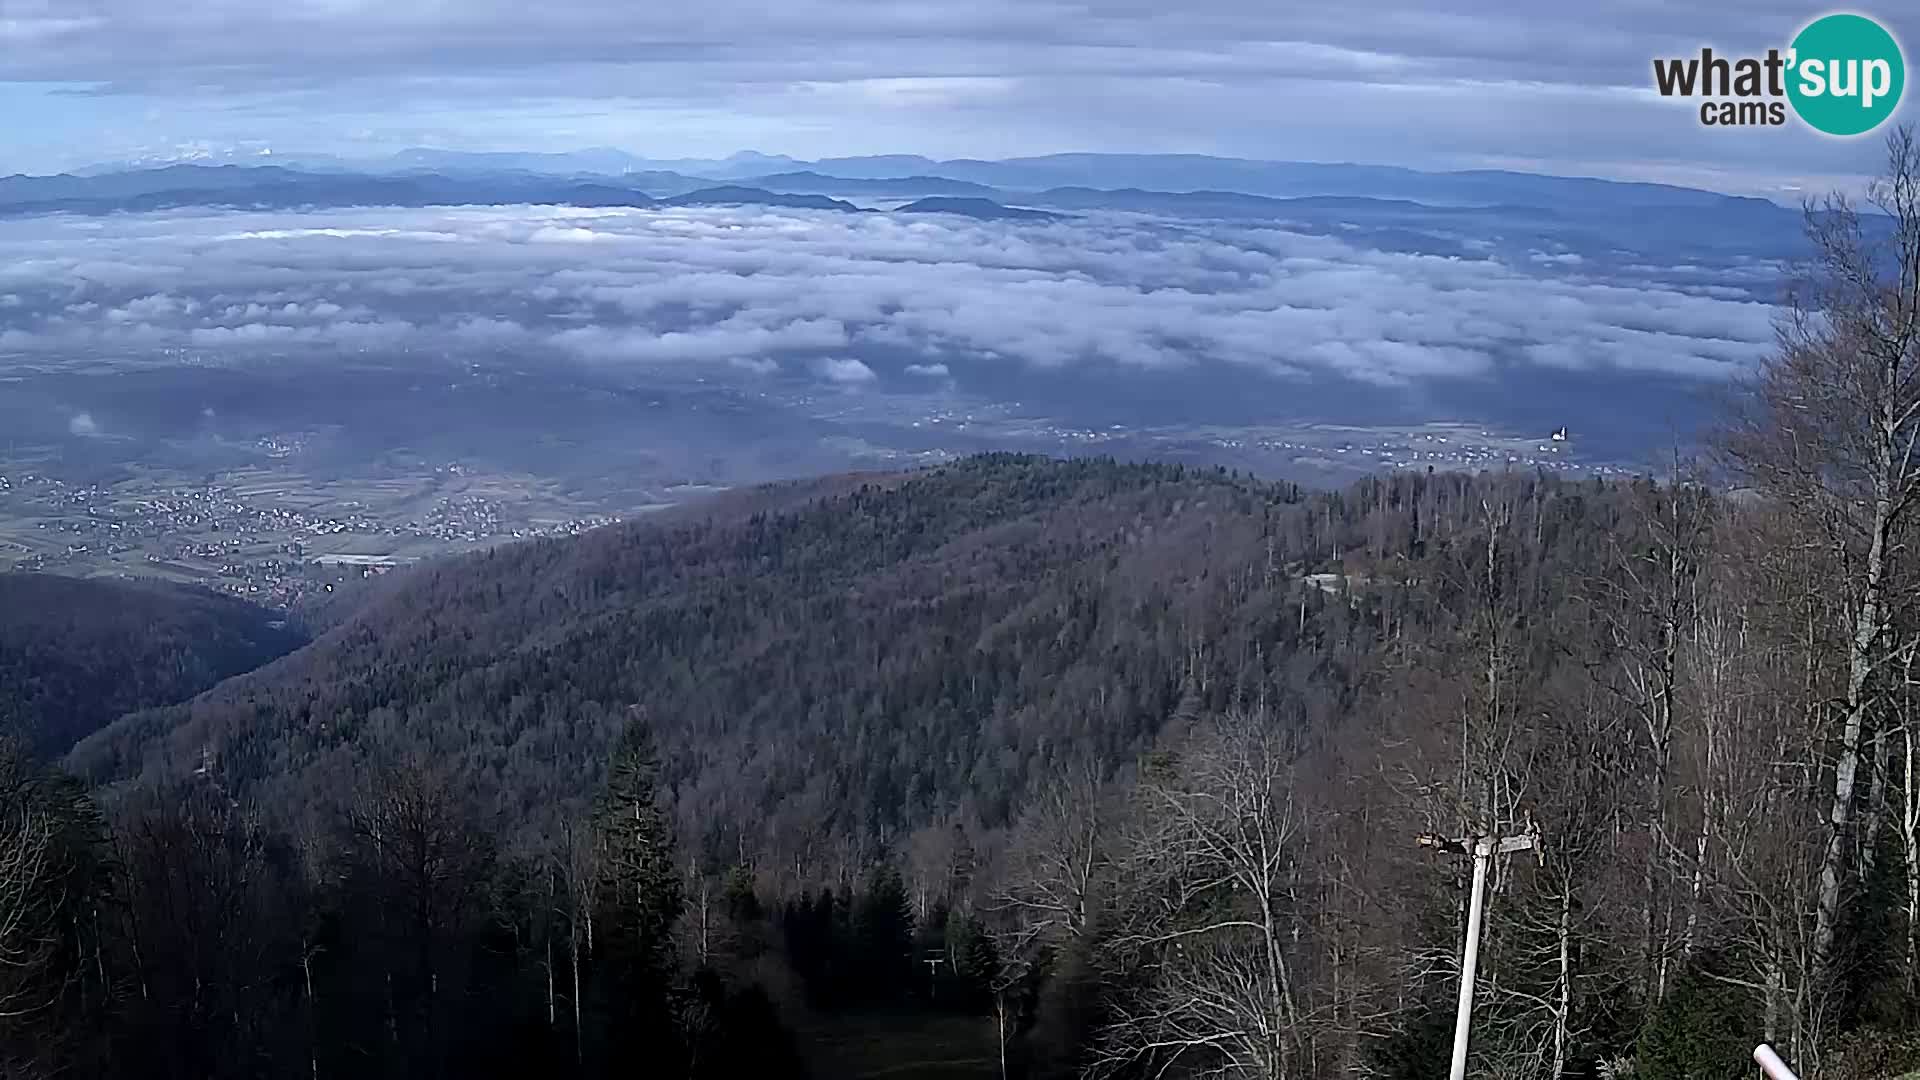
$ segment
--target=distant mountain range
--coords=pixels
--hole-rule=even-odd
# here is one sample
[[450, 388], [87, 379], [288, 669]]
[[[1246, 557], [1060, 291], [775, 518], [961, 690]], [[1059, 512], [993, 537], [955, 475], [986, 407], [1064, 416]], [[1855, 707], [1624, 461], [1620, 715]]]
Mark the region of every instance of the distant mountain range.
[[143, 157], [103, 163], [75, 171], [79, 175], [95, 175], [176, 165], [237, 165], [250, 167], [276, 165], [305, 171], [375, 173], [412, 172], [527, 172], [551, 175], [621, 175], [649, 171], [670, 171], [712, 179], [754, 175], [797, 166], [795, 158], [741, 152], [724, 159], [645, 159], [617, 149], [597, 148], [558, 153], [524, 152], [477, 152], [414, 148], [383, 157], [353, 158], [317, 153], [275, 153], [265, 150], [206, 151], [171, 157]]
[[[863, 213], [897, 201], [896, 212], [957, 214], [983, 220], [1047, 221], [1065, 212], [1120, 211], [1179, 217], [1336, 223], [1374, 227], [1452, 228], [1477, 221], [1531, 227], [1605, 224], [1609, 230], [1666, 230], [1708, 245], [1745, 230], [1792, 229], [1792, 213], [1769, 201], [1680, 188], [1509, 173], [1428, 173], [1363, 166], [1307, 166], [1197, 158], [1079, 155], [1008, 162], [934, 162], [919, 158], [839, 159], [819, 164], [856, 173], [904, 172], [898, 176], [844, 175], [809, 169], [766, 173], [727, 183], [671, 170], [561, 174], [528, 170], [526, 164], [580, 164], [579, 155], [456, 155], [446, 171], [354, 172], [252, 164], [174, 164], [152, 169], [0, 178], [0, 217], [56, 213], [94, 214], [206, 207], [262, 210], [367, 206], [550, 204], [601, 207], [756, 205]], [[1274, 195], [1238, 188], [1195, 187], [1193, 178], [1234, 172], [1247, 189], [1350, 185], [1336, 193]], [[1036, 188], [1018, 182], [1103, 172], [1124, 178], [1158, 174], [1168, 184], [1159, 190], [1115, 182], [1110, 178]], [[928, 168], [965, 171], [1017, 181], [999, 186], [930, 172]], [[422, 151], [407, 163], [442, 161], [445, 155]], [[608, 165], [617, 162], [594, 151], [584, 161]], [[768, 164], [757, 156], [740, 164]]]
[[729, 185], [700, 189], [662, 201], [664, 205], [691, 206], [732, 205], [768, 205], [791, 208], [860, 212], [862, 208], [844, 201], [817, 194], [774, 192], [760, 187]]
[[[159, 169], [91, 176], [0, 177], [0, 218], [53, 213], [98, 214], [200, 207], [260, 210], [360, 206], [488, 205], [526, 203], [605, 207], [758, 205], [858, 213], [870, 210], [824, 194], [754, 185], [711, 185], [676, 191], [695, 181], [662, 184], [662, 174], [651, 174], [656, 191], [664, 187], [675, 192], [661, 197], [607, 178], [594, 181], [514, 173], [468, 176], [429, 174], [378, 176], [304, 173], [277, 166], [260, 167], [175, 165]], [[1051, 219], [1061, 215], [1007, 207], [984, 197], [931, 196], [899, 208], [904, 211], [956, 213], [983, 219]], [[801, 186], [824, 186], [834, 178], [808, 175]]]
[[[203, 155], [185, 164], [277, 166], [309, 173], [349, 173], [373, 176], [420, 173], [454, 177], [516, 175], [612, 178], [653, 191], [674, 176], [687, 183], [676, 194], [719, 181], [751, 182], [769, 190], [837, 195], [989, 195], [990, 191], [1036, 192], [1059, 187], [1136, 188], [1177, 193], [1219, 191], [1274, 197], [1331, 195], [1410, 200], [1430, 205], [1475, 206], [1518, 205], [1538, 207], [1577, 204], [1589, 209], [1641, 207], [1721, 207], [1729, 201], [1770, 202], [1670, 185], [1489, 170], [1430, 172], [1391, 166], [1266, 161], [1197, 155], [1071, 153], [997, 160], [960, 159], [938, 160], [916, 155], [840, 157], [807, 162], [785, 156], [743, 152], [719, 159], [652, 159], [608, 147], [564, 153], [472, 152], [418, 148], [375, 159], [347, 159], [329, 155], [245, 153]], [[139, 161], [96, 166], [78, 175], [104, 176], [166, 163]]]
[[654, 200], [643, 192], [614, 184], [515, 174], [499, 174], [483, 178], [460, 178], [434, 174], [399, 176], [305, 173], [277, 166], [261, 167], [176, 165], [154, 170], [86, 176], [0, 177], [0, 215], [15, 216], [59, 212], [89, 214], [149, 211], [198, 206], [255, 209], [357, 206], [411, 206], [537, 202], [592, 206], [653, 204]]
[[812, 171], [795, 171], [751, 178], [755, 185], [773, 190], [789, 192], [817, 192], [844, 195], [862, 195], [910, 198], [937, 196], [968, 196], [993, 197], [998, 189], [981, 184], [935, 176], [916, 175], [880, 178], [856, 178], [828, 175]]
[[1066, 216], [1046, 211], [1007, 206], [985, 198], [971, 197], [931, 196], [897, 207], [895, 213], [940, 213], [960, 215], [983, 220], [1018, 220], [1039, 221], [1056, 220]]

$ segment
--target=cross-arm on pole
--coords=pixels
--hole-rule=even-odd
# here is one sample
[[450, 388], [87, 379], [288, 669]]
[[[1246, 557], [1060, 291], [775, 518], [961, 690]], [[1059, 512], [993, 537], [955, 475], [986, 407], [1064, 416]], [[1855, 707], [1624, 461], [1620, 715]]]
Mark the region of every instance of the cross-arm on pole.
[[[1473, 870], [1466, 935], [1462, 953], [1462, 970], [1450, 1069], [1450, 1080], [1464, 1080], [1479, 943], [1484, 919], [1484, 895], [1488, 865], [1495, 855], [1538, 849], [1538, 835], [1529, 822], [1529, 832], [1509, 837], [1448, 838], [1433, 834], [1423, 834], [1415, 838], [1418, 845], [1449, 853], [1472, 856]], [[1789, 1075], [1783, 1080], [1796, 1080]]]
[[1537, 845], [1537, 838], [1530, 834], [1502, 838], [1498, 844], [1498, 851], [1503, 854], [1535, 849]]

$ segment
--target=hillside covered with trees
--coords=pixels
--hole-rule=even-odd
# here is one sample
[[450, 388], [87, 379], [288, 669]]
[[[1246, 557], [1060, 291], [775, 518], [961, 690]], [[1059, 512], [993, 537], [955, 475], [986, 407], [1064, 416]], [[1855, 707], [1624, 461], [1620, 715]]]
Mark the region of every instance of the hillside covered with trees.
[[[1536, 847], [1492, 861], [1469, 1076], [1737, 1078], [1755, 1041], [1771, 1041], [1810, 1079], [1869, 1080], [1920, 1065], [1920, 790], [1914, 718], [1920, 620], [1920, 151], [1903, 131], [1877, 198], [1897, 228], [1868, 235], [1844, 205], [1810, 218], [1819, 256], [1782, 327], [1782, 345], [1714, 435], [1714, 466], [1616, 484], [1532, 474], [1393, 473], [1332, 493], [1182, 467], [994, 455], [907, 475], [858, 478], [738, 511], [613, 527], [419, 567], [295, 653], [180, 705], [131, 714], [78, 743], [57, 774], [13, 760], [0, 783], [0, 1070], [30, 1075], [367, 1076], [658, 1076], [1434, 1077], [1446, 1062], [1470, 867], [1416, 839], [1531, 835]], [[961, 1032], [964, 1045], [934, 1050], [933, 1030]], [[849, 1029], [872, 1045], [850, 1067]]]
[[65, 753], [74, 743], [127, 712], [184, 701], [227, 677], [255, 668], [297, 648], [305, 640], [266, 609], [206, 590], [149, 580], [79, 579], [39, 574], [0, 574], [0, 734], [23, 741], [36, 755], [51, 758]]

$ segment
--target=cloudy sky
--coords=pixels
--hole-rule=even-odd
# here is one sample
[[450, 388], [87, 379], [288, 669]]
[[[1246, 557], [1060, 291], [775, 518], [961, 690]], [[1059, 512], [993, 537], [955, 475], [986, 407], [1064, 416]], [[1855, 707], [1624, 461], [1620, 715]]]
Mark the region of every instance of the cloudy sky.
[[[996, 157], [1064, 151], [1202, 152], [1273, 159], [1378, 162], [1437, 168], [1494, 167], [1676, 181], [1727, 190], [1777, 192], [1847, 183], [1874, 166], [1875, 140], [1828, 140], [1802, 128], [1707, 131], [1686, 106], [1660, 101], [1650, 92], [1650, 58], [1714, 48], [1742, 54], [1785, 45], [1797, 28], [1828, 9], [1793, 0], [1597, 0], [1577, 5], [1504, 0], [1438, 5], [1425, 0], [1183, 0], [1179, 4], [1132, 0], [704, 0], [697, 4], [637, 4], [627, 0], [194, 0], [0, 0], [0, 171], [43, 171], [132, 156], [247, 147], [370, 155], [407, 147], [559, 150], [606, 144], [651, 157], [720, 156], [744, 148], [804, 157], [891, 152]], [[1920, 40], [1920, 15], [1907, 0], [1864, 8], [1906, 41]]]

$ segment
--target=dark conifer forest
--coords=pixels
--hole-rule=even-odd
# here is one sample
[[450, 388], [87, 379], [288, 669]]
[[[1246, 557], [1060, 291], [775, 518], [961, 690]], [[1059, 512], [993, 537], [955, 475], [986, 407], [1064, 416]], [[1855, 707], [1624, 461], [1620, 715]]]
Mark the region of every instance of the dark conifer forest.
[[[413, 569], [295, 652], [180, 703], [126, 712], [49, 766], [16, 747], [0, 772], [0, 1075], [229, 1077], [752, 1076], [1431, 1078], [1447, 1067], [1470, 865], [1415, 838], [1531, 835], [1537, 846], [1492, 860], [1469, 1076], [1678, 1080], [1749, 1076], [1752, 1045], [1770, 1041], [1808, 1078], [1863, 1080], [1920, 1068], [1920, 811], [1914, 717], [1920, 620], [1920, 157], [1902, 135], [1878, 199], [1899, 226], [1884, 237], [1839, 204], [1809, 218], [1818, 251], [1773, 361], [1742, 389], [1704, 455], [1630, 482], [1403, 470], [1331, 492], [1184, 466], [988, 455], [929, 470], [791, 486], [666, 519], [500, 548]], [[59, 715], [45, 666], [126, 664], [113, 650], [50, 658], [8, 645], [6, 699]]]

